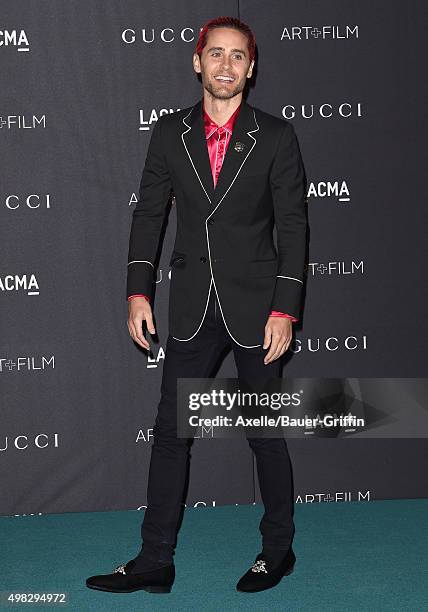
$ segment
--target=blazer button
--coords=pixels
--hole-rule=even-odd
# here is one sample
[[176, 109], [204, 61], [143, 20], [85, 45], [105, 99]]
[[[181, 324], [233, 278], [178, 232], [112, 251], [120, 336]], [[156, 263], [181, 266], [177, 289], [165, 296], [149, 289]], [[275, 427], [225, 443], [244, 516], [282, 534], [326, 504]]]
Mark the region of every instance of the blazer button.
[[200, 258], [200, 262], [205, 263], [207, 260], [207, 258], [203, 256], [201, 257]]

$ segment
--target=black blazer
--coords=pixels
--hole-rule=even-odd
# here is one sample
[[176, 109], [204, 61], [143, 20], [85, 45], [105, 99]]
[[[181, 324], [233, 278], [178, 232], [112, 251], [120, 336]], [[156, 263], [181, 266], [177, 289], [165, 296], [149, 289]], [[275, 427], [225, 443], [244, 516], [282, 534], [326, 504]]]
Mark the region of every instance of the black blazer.
[[[215, 190], [213, 183], [202, 116], [202, 99], [193, 106], [161, 117], [154, 126], [141, 179], [139, 199], [133, 212], [128, 255], [127, 296], [139, 293], [152, 297], [155, 280], [155, 259], [170, 193], [174, 192], [177, 210], [177, 229], [174, 247], [170, 261], [171, 271], [169, 311], [169, 333], [177, 340], [185, 342], [195, 337], [202, 325], [211, 291], [215, 291], [226, 328], [233, 341], [246, 349], [262, 345], [267, 318], [272, 309], [299, 316], [304, 274], [307, 229], [304, 167], [292, 123], [252, 107], [243, 99]], [[277, 230], [277, 250], [273, 240], [274, 224]]]

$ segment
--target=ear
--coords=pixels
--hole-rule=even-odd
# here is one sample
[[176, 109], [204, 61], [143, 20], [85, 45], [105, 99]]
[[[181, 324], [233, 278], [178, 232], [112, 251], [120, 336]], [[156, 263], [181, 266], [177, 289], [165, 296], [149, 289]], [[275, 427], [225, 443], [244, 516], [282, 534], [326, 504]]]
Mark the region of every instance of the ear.
[[200, 59], [198, 54], [194, 52], [193, 57], [193, 67], [196, 73], [201, 73]]
[[254, 65], [254, 60], [252, 60], [248, 69], [247, 74], [247, 78], [250, 78], [252, 76], [252, 72]]

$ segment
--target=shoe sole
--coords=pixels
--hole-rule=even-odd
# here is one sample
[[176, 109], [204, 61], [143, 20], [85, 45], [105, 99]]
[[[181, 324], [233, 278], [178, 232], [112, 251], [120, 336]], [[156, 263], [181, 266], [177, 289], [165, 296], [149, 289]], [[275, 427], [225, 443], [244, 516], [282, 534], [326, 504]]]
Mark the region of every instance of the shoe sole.
[[140, 590], [144, 590], [151, 593], [171, 593], [171, 587], [165, 586], [151, 586], [151, 585], [124, 590], [104, 588], [86, 584], [87, 587], [94, 590], [98, 590], [106, 592], [123, 593], [127, 593], [134, 592]]
[[272, 588], [278, 585], [284, 576], [287, 576], [293, 573], [295, 563], [280, 577], [278, 581], [271, 585], [270, 586], [258, 589], [250, 590], [250, 591], [237, 588], [236, 590], [243, 593], [247, 593], [258, 592]]

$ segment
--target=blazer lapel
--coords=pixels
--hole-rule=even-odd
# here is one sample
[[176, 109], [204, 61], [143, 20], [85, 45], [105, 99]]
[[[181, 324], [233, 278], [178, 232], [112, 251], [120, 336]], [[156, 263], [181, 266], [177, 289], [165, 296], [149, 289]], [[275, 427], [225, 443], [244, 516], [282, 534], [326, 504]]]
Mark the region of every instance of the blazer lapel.
[[182, 119], [184, 130], [181, 135], [182, 141], [196, 176], [204, 191], [209, 202], [212, 203], [214, 192], [214, 187], [211, 170], [204, 127], [202, 113], [202, 99], [193, 106], [191, 111]]
[[196, 176], [210, 204], [212, 210], [217, 208], [227, 194], [233, 183], [244, 166], [247, 159], [257, 142], [255, 134], [259, 129], [253, 108], [243, 99], [241, 109], [235, 122], [234, 127], [215, 189], [213, 182], [202, 114], [202, 100], [199, 100], [182, 120], [184, 129], [181, 135], [182, 141]]
[[216, 209], [227, 194], [232, 185], [237, 178], [240, 172], [244, 171], [246, 161], [255, 146], [257, 142], [256, 133], [259, 127], [255, 119], [253, 108], [242, 99], [242, 106], [234, 125], [233, 131], [231, 137], [218, 178], [214, 194], [214, 205]]

